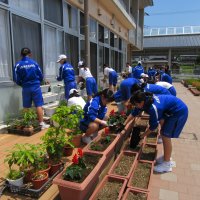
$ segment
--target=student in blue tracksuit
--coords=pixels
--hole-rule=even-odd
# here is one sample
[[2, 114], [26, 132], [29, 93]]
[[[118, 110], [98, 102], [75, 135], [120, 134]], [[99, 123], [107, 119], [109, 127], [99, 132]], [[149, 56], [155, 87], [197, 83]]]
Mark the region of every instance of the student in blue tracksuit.
[[161, 81], [156, 82], [155, 84], [163, 87], [167, 89], [172, 95], [176, 96], [176, 91], [175, 87], [171, 84], [167, 82]]
[[96, 94], [94, 98], [93, 98], [88, 102], [86, 104], [84, 108], [84, 117], [80, 122], [80, 129], [86, 134], [82, 137], [82, 141], [87, 144], [91, 142], [92, 141], [90, 137], [96, 135], [99, 129], [99, 127], [100, 125], [105, 126], [107, 126], [107, 122], [104, 120], [105, 114], [106, 116], [107, 109], [106, 105], [114, 100], [113, 97], [113, 91], [107, 88], [100, 92]]
[[79, 61], [78, 65], [79, 69], [79, 74], [78, 83], [82, 80], [80, 79], [84, 79], [86, 83], [86, 90], [88, 98], [88, 100], [91, 100], [92, 99], [92, 95], [95, 95], [96, 94], [98, 90], [97, 89], [97, 84], [95, 79], [92, 75], [89, 68], [86, 67], [83, 61]]
[[22, 59], [18, 62], [16, 64], [14, 68], [14, 80], [18, 85], [22, 87], [22, 91], [23, 105], [24, 108], [30, 108], [32, 105], [32, 101], [33, 101], [37, 111], [38, 119], [42, 129], [48, 128], [50, 126], [43, 122], [43, 109], [42, 107], [44, 103], [43, 102], [42, 92], [41, 91], [40, 84], [43, 79], [43, 75], [39, 66], [35, 61], [30, 58], [32, 55], [31, 50], [26, 47], [21, 49], [21, 55]]
[[162, 81], [167, 82], [171, 84], [172, 84], [172, 77], [165, 73], [166, 72], [160, 71], [156, 73], [157, 78], [158, 76], [159, 81]]
[[142, 65], [141, 66], [141, 61], [138, 61], [138, 65], [133, 68], [132, 72], [133, 78], [140, 79], [142, 73], [144, 73], [144, 69]]
[[[172, 166], [173, 168], [174, 163], [171, 159], [172, 147], [171, 138], [178, 138], [187, 120], [188, 116], [188, 109], [184, 102], [178, 98], [174, 96], [170, 95], [165, 95], [155, 96], [151, 93], [147, 93], [138, 91], [130, 99], [131, 103], [136, 106], [125, 122], [127, 124], [137, 116], [143, 111], [144, 111], [150, 115], [149, 122], [149, 126], [145, 132], [140, 136], [143, 138], [148, 135], [158, 127], [159, 121], [161, 124], [161, 134], [163, 142], [164, 156], [160, 157], [157, 161], [157, 165], [154, 167], [154, 171], [159, 173], [172, 171]], [[128, 125], [123, 132], [130, 129], [134, 124]]]
[[132, 70], [133, 70], [131, 66], [129, 65], [131, 64], [127, 62], [126, 65], [125, 71], [128, 78], [132, 78]]
[[58, 57], [57, 63], [60, 63], [61, 65], [59, 69], [59, 76], [57, 77], [57, 81], [61, 81], [64, 80], [65, 88], [65, 97], [67, 101], [69, 97], [69, 91], [72, 89], [76, 89], [77, 87], [75, 80], [75, 74], [73, 66], [69, 63], [67, 61], [67, 56], [62, 54]]
[[153, 84], [143, 83], [142, 84], [138, 85], [140, 84], [134, 84], [131, 89], [131, 93], [133, 94], [135, 92], [139, 90], [145, 92], [150, 92], [156, 95], [170, 95], [172, 94], [168, 91], [169, 90], [161, 86]]
[[148, 70], [148, 75], [150, 80], [155, 80], [155, 78], [156, 70], [153, 68], [151, 66]]
[[109, 80], [109, 89], [114, 91], [115, 93], [116, 89], [117, 81], [118, 76], [116, 71], [112, 68], [110, 67], [106, 64], [104, 64], [104, 78], [108, 78]]

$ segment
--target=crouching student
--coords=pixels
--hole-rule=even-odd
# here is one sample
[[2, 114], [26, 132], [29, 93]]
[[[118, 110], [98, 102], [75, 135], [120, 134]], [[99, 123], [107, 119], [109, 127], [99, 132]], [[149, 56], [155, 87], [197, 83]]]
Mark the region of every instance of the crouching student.
[[107, 109], [106, 105], [114, 100], [113, 95], [113, 91], [107, 88], [102, 91], [97, 93], [89, 102], [87, 102], [84, 108], [84, 117], [80, 122], [80, 128], [85, 134], [82, 138], [83, 143], [89, 144], [92, 140], [91, 137], [93, 137], [97, 135], [99, 128], [100, 125], [104, 127], [107, 126], [107, 122], [104, 120], [105, 114], [106, 116]]
[[76, 89], [71, 89], [69, 93], [69, 95], [68, 104], [67, 104], [68, 106], [77, 105], [81, 106], [82, 110], [83, 109], [86, 103], [84, 99], [81, 97]]
[[[157, 164], [154, 168], [154, 171], [159, 173], [168, 172], [172, 171], [172, 167], [174, 166], [174, 162], [171, 157], [172, 151], [172, 145], [171, 138], [178, 138], [187, 120], [188, 116], [188, 109], [184, 102], [178, 98], [174, 96], [170, 95], [166, 95], [154, 96], [150, 93], [138, 91], [130, 98], [130, 101], [135, 107], [125, 122], [127, 125], [129, 121], [134, 119], [137, 116], [143, 111], [147, 112], [150, 116], [149, 121], [149, 127], [140, 137], [143, 138], [148, 135], [158, 127], [159, 121], [161, 124], [161, 134], [163, 142], [164, 155], [157, 159]], [[133, 124], [133, 123], [126, 128], [128, 131]], [[127, 130], [122, 130], [125, 131]]]

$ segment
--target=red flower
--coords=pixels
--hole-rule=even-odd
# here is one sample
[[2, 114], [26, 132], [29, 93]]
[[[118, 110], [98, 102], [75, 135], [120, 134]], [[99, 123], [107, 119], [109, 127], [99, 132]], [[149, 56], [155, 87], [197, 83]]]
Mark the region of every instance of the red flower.
[[81, 148], [78, 148], [78, 154], [81, 159], [83, 156], [83, 152]]
[[126, 113], [123, 111], [122, 110], [120, 114], [123, 116], [126, 116]]
[[110, 116], [115, 116], [115, 112], [114, 109], [110, 112]]
[[109, 134], [109, 127], [105, 127], [104, 130], [105, 134]]
[[76, 153], [73, 157], [72, 161], [74, 164], [78, 164], [79, 160], [78, 162], [78, 155]]

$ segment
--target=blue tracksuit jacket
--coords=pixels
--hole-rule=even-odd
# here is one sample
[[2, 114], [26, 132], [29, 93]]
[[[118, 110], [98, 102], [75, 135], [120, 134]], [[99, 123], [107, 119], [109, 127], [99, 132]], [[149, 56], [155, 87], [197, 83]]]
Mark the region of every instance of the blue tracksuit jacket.
[[170, 91], [163, 87], [158, 85], [152, 84], [148, 84], [144, 87], [144, 91], [146, 92], [150, 92], [154, 94], [161, 95], [171, 95]]
[[178, 98], [172, 95], [158, 95], [160, 96], [156, 96], [152, 97], [154, 98], [153, 104], [148, 107], [144, 105], [143, 109], [140, 109], [136, 108], [132, 111], [132, 115], [135, 116], [137, 116], [141, 111], [145, 111], [146, 112], [150, 115], [149, 124], [150, 125], [149, 129], [153, 131], [154, 130], [156, 129], [158, 125], [160, 120], [163, 119], [169, 118], [174, 116], [179, 117], [180, 117], [186, 113], [186, 115], [188, 111], [187, 107], [184, 102], [183, 102]]
[[133, 78], [140, 79], [141, 78], [141, 74], [144, 73], [144, 69], [143, 66], [139, 65], [135, 66], [132, 70]]
[[172, 80], [171, 76], [167, 75], [169, 74], [163, 73], [161, 76], [161, 81], [164, 81], [169, 83], [172, 84]]
[[40, 68], [38, 64], [33, 60], [27, 56], [28, 57], [24, 56], [19, 62], [17, 62], [14, 68], [14, 74], [13, 72], [14, 77], [14, 81], [19, 85], [23, 87], [39, 86], [41, 81], [43, 80], [43, 76]]

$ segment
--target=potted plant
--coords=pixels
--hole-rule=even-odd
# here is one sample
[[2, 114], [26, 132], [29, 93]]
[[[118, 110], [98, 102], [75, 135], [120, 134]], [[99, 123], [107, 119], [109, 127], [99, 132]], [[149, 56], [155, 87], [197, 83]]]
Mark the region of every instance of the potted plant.
[[112, 110], [109, 115], [109, 117], [107, 121], [109, 128], [111, 132], [117, 133], [121, 132], [121, 131], [124, 127], [124, 125], [123, 125], [126, 119], [126, 115], [125, 112], [122, 111], [121, 113], [117, 112], [116, 112], [113, 110]]
[[10, 185], [20, 187], [23, 185], [23, 181], [24, 175], [20, 170], [15, 170], [10, 168], [9, 172], [6, 177], [6, 179]]
[[54, 178], [53, 183], [58, 185], [60, 195], [63, 200], [67, 199], [70, 197], [71, 199], [82, 200], [88, 199], [95, 187], [98, 181], [99, 176], [102, 170], [102, 167], [104, 163], [106, 158], [102, 155], [90, 152], [84, 152], [80, 149], [78, 149], [76, 154], [74, 155], [72, 159], [72, 163], [68, 163], [68, 164], [64, 170]]

